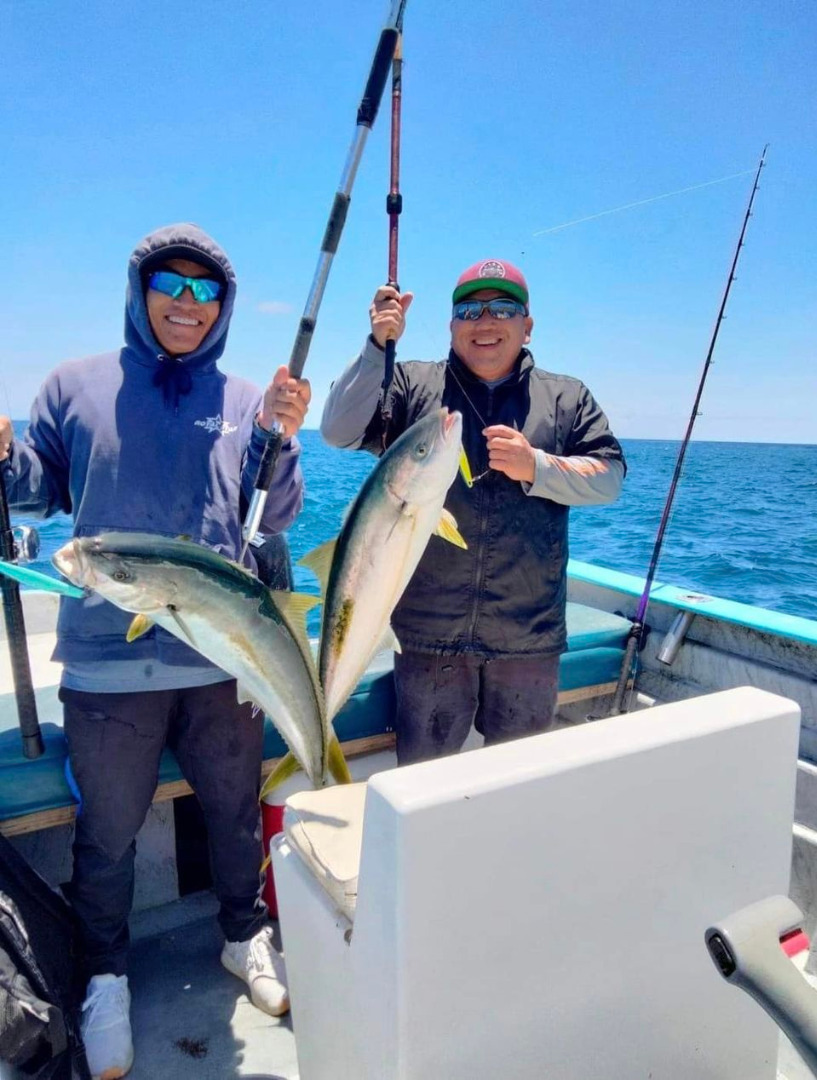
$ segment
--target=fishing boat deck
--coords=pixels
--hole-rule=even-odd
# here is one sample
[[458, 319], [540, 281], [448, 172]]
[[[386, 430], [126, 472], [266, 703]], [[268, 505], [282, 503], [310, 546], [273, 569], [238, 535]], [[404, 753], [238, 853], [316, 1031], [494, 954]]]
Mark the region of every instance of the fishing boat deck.
[[[160, 906], [149, 905], [137, 882], [137, 909], [132, 919], [133, 945], [131, 975], [136, 1062], [130, 1075], [137, 1080], [164, 1074], [182, 1078], [249, 1077], [258, 1080], [298, 1080], [298, 1066], [291, 1018], [268, 1018], [251, 1006], [242, 983], [224, 970], [219, 961], [221, 935], [215, 918], [216, 900], [210, 892], [195, 892]], [[751, 667], [751, 681], [802, 702], [807, 738], [814, 723], [808, 697], [801, 692], [801, 684], [808, 676], [815, 624], [807, 628], [813, 636], [805, 640], [800, 627], [755, 625], [759, 612], [750, 626], [743, 617], [734, 620], [750, 635], [752, 661], [763, 666]], [[598, 605], [594, 617], [609, 615], [610, 622], [600, 629], [610, 636], [607, 641], [592, 637], [593, 626], [574, 624], [573, 640], [579, 647], [575, 662], [585, 663], [592, 650], [607, 649], [620, 658], [627, 621], [616, 613], [629, 606], [621, 601], [637, 592], [618, 581], [577, 580], [575, 566], [573, 600]], [[55, 692], [59, 669], [48, 660], [53, 642], [53, 621], [32, 619], [28, 608], [27, 617], [38, 702], [43, 720], [54, 721], [60, 711]], [[653, 620], [660, 631], [683, 602], [694, 605], [704, 620], [696, 639], [685, 645], [686, 653], [717, 655], [723, 668], [729, 657], [713, 648], [715, 620], [722, 626], [733, 612], [713, 612], [712, 598], [688, 594], [663, 598], [667, 614], [663, 616], [660, 603]], [[71, 864], [51, 857], [58, 847], [70, 842], [70, 825], [17, 837], [35, 865], [46, 864], [56, 871], [49, 880], [65, 881]], [[777, 1075], [783, 1080], [804, 1080], [812, 1075], [782, 1035]], [[689, 662], [681, 662], [660, 685], [671, 699], [690, 693]], [[13, 728], [13, 700], [8, 673], [0, 681], [4, 700], [3, 716], [8, 746], [20, 738]], [[568, 680], [576, 679], [577, 703], [570, 706], [581, 719], [588, 710], [581, 696], [580, 677], [571, 673], [567, 662]], [[776, 635], [783, 635], [781, 653], [771, 653]], [[37, 762], [20, 762], [30, 777]], [[747, 683], [745, 658], [738, 680]], [[795, 891], [791, 893], [805, 911], [807, 906]], [[53, 736], [63, 737], [55, 722]], [[644, 652], [648, 665], [653, 646]], [[725, 640], [734, 646], [734, 634]]]
[[132, 1080], [154, 1080], [159, 1076], [172, 1076], [176, 1080], [240, 1077], [258, 1080], [297, 1080], [298, 1072], [291, 1017], [271, 1018], [252, 1007], [242, 983], [220, 966], [219, 953], [223, 939], [215, 918], [216, 903], [211, 893], [201, 893], [134, 918], [134, 938], [130, 974], [135, 1053]]
[[[174, 904], [175, 910], [157, 914], [168, 920], [168, 926], [161, 931], [146, 924], [138, 928], [132, 954], [130, 982], [133, 993], [132, 1019], [134, 1032], [135, 1060], [129, 1080], [154, 1080], [159, 1076], [171, 1076], [176, 1080], [223, 1080], [229, 1076], [249, 1080], [299, 1080], [296, 1046], [291, 1017], [274, 1018], [265, 1016], [251, 1005], [241, 983], [223, 969], [218, 961], [221, 937], [214, 915], [204, 913], [216, 907], [209, 893]], [[779, 1040], [777, 1080], [812, 1080], [813, 1075], [782, 1033]], [[194, 919], [188, 923], [173, 923], [180, 916]], [[337, 1080], [356, 1080], [347, 1076]]]

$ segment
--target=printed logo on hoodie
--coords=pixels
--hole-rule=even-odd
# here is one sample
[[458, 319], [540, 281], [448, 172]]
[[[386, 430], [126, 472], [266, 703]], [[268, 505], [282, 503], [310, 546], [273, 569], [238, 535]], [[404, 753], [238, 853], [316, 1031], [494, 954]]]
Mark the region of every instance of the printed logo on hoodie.
[[195, 421], [193, 425], [203, 427], [206, 432], [216, 432], [221, 435], [227, 435], [237, 431], [237, 425], [231, 424], [219, 415]]

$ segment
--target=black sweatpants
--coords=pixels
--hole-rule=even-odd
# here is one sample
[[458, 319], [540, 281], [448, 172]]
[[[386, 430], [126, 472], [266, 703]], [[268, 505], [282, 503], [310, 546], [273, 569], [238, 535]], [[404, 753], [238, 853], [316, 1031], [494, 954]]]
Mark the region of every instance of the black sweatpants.
[[489, 745], [549, 730], [554, 724], [558, 685], [559, 655], [533, 657], [517, 656], [488, 659], [470, 654], [445, 656], [405, 650], [393, 658], [397, 699], [397, 760], [401, 766], [456, 753], [466, 740], [473, 723]]
[[201, 802], [207, 827], [214, 888], [220, 903], [219, 922], [228, 941], [248, 940], [266, 922], [266, 909], [260, 898], [261, 831], [258, 800], [262, 758], [263, 714], [237, 702], [234, 679], [207, 686], [175, 690], [103, 694], [61, 689], [70, 768], [81, 798], [76, 824], [71, 899], [81, 925], [88, 977], [102, 973], [125, 974], [129, 941], [128, 918], [133, 900], [135, 836], [145, 819], [157, 786], [160, 757], [165, 744], [173, 748], [183, 774]]

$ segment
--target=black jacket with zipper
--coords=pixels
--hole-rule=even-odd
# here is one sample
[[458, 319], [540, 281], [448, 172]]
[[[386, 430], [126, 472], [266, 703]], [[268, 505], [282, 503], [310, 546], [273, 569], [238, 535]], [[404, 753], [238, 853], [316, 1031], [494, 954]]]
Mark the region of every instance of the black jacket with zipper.
[[[526, 493], [525, 486], [492, 469], [469, 489], [459, 474], [449, 490], [445, 506], [452, 513], [469, 548], [465, 551], [433, 536], [393, 615], [392, 626], [403, 648], [443, 654], [473, 653], [488, 657], [559, 654], [566, 646], [565, 604], [569, 506]], [[532, 446], [560, 456], [581, 455], [623, 461], [621, 448], [609, 428], [606, 417], [581, 380], [536, 369], [531, 353], [523, 348], [512, 377], [492, 387], [473, 376], [452, 350], [447, 360], [436, 362], [397, 362], [391, 390], [391, 417], [384, 441], [387, 447], [418, 419], [443, 405], [463, 415], [463, 444], [474, 477], [488, 469], [487, 445], [482, 429], [498, 423], [521, 431]], [[361, 447], [377, 453], [383, 448], [380, 412], [371, 420]]]

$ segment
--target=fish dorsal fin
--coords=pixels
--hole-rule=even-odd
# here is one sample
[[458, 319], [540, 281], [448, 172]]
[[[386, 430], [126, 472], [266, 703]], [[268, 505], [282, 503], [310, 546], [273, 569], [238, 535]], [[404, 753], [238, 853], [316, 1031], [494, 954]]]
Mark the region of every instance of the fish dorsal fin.
[[279, 785], [299, 771], [302, 768], [290, 750], [284, 755], [269, 775], [263, 785], [259, 795], [259, 800], [262, 800]]
[[154, 624], [152, 620], [146, 615], [142, 613], [135, 615], [128, 628], [126, 635], [126, 641], [129, 643], [137, 639], [151, 629]]
[[333, 734], [328, 747], [328, 770], [337, 783], [342, 784], [347, 784], [352, 782], [352, 778], [342, 749], [337, 736]]
[[310, 610], [321, 603], [321, 597], [304, 593], [270, 590], [273, 600], [288, 622], [298, 641], [305, 656], [310, 658], [312, 654], [306, 630], [306, 616]]
[[282, 591], [284, 590], [271, 590], [273, 597], [278, 608], [299, 625], [304, 624], [309, 611], [321, 603], [321, 597], [309, 593]]
[[459, 532], [456, 520], [448, 510], [443, 509], [440, 520], [434, 533], [454, 545], [467, 550], [467, 544]]
[[309, 552], [298, 561], [298, 565], [303, 565], [312, 571], [319, 580], [321, 588], [321, 594], [325, 595], [328, 585], [331, 567], [337, 543], [337, 537], [324, 543]]
[[474, 483], [472, 474], [464, 447], [460, 450], [459, 463], [459, 472], [468, 488], [472, 488]]

